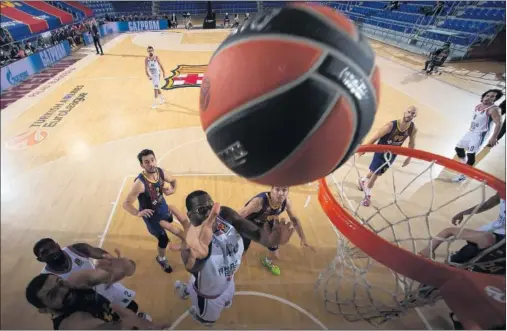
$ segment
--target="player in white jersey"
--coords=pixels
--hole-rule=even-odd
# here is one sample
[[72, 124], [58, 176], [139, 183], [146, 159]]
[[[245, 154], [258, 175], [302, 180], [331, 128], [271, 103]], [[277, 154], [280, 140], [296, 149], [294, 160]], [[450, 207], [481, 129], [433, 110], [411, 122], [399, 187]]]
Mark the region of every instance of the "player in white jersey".
[[[505, 253], [506, 249], [505, 238], [506, 214], [506, 201], [497, 193], [482, 204], [474, 206], [455, 215], [452, 220], [453, 225], [457, 225], [462, 222], [465, 216], [472, 214], [475, 210], [475, 214], [482, 213], [500, 204], [500, 208], [498, 218], [494, 221], [475, 230], [458, 227], [452, 227], [442, 230], [431, 242], [427, 247], [422, 250], [419, 254], [426, 257], [430, 257], [436, 249], [443, 243], [445, 238], [456, 237], [461, 240], [466, 240], [468, 243], [457, 252], [450, 256], [449, 262], [454, 265], [465, 267], [471, 271], [505, 276], [506, 272], [505, 265]], [[450, 317], [454, 325], [455, 330], [464, 330], [463, 326], [452, 312]], [[427, 296], [435, 290], [432, 288], [425, 290], [424, 296]], [[499, 330], [505, 330], [505, 324], [497, 328], [493, 328]]]
[[[487, 90], [482, 96], [480, 104], [475, 107], [473, 118], [469, 130], [456, 145], [455, 150], [460, 161], [471, 166], [475, 165], [475, 157], [481, 146], [489, 130], [491, 122], [494, 122], [495, 126], [493, 134], [487, 145], [492, 147], [497, 144], [498, 140], [497, 140], [501, 127], [501, 121], [500, 108], [493, 103], [499, 100], [503, 95], [502, 91], [497, 89]], [[451, 180], [454, 182], [461, 182], [467, 179], [465, 175], [461, 174]]]
[[149, 55], [145, 60], [145, 68], [146, 74], [151, 81], [154, 89], [154, 93], [155, 99], [152, 108], [156, 108], [157, 101], [157, 97], [160, 97], [160, 104], [164, 103], [165, 100], [161, 93], [160, 84], [161, 84], [160, 79], [160, 75], [162, 72], [162, 78], [166, 77], [165, 76], [165, 70], [158, 57], [154, 53], [154, 49], [152, 46], [148, 46], [147, 50]]
[[[78, 243], [62, 248], [51, 238], [43, 238], [34, 245], [33, 251], [38, 261], [47, 263], [41, 273], [49, 273], [54, 274], [65, 280], [69, 278], [69, 276], [77, 271], [95, 269], [95, 267], [90, 259], [101, 259], [110, 257], [109, 253], [101, 248], [93, 247], [85, 243]], [[136, 292], [129, 289], [117, 282], [108, 287], [103, 284], [96, 286], [95, 291], [114, 303], [138, 313], [138, 304], [134, 301]], [[139, 316], [146, 317], [147, 315], [139, 312]]]
[[294, 230], [291, 226], [290, 222], [276, 221], [272, 228], [267, 225], [261, 227], [242, 217], [235, 211], [230, 208], [214, 203], [209, 194], [203, 191], [194, 191], [186, 197], [186, 207], [188, 211], [188, 217], [171, 205], [170, 208], [176, 218], [183, 224], [187, 224], [185, 231], [185, 239], [181, 256], [186, 269], [191, 275], [189, 282], [185, 285], [178, 280], [175, 284], [176, 291], [182, 299], [191, 298], [192, 305], [189, 310], [190, 315], [199, 323], [210, 326], [217, 321], [223, 309], [231, 306], [235, 290], [234, 275], [239, 268], [244, 248], [241, 235], [268, 247], [284, 244], [288, 242]]

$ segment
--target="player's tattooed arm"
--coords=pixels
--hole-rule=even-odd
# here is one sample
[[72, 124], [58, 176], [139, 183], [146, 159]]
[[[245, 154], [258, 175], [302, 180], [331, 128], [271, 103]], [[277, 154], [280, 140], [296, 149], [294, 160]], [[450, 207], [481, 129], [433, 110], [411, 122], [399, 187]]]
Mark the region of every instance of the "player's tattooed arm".
[[252, 199], [249, 203], [240, 210], [238, 214], [242, 217], [246, 218], [252, 214], [260, 211], [262, 207], [262, 198], [256, 198]]
[[106, 251], [100, 248], [96, 247], [94, 247], [86, 243], [77, 243], [68, 247], [76, 253], [84, 257], [96, 259], [102, 259], [111, 255]]
[[287, 198], [286, 209], [290, 220], [294, 225], [295, 230], [300, 238], [301, 240], [301, 246], [310, 248], [311, 249], [315, 251], [314, 247], [308, 244], [300, 221], [298, 217], [294, 214], [291, 201]]
[[267, 222], [261, 227], [239, 215], [236, 211], [228, 207], [222, 207], [220, 211], [220, 216], [229, 222], [240, 234], [249, 239], [259, 243], [264, 246], [271, 247], [284, 244], [288, 242], [294, 230], [291, 223], [276, 221], [272, 229]]

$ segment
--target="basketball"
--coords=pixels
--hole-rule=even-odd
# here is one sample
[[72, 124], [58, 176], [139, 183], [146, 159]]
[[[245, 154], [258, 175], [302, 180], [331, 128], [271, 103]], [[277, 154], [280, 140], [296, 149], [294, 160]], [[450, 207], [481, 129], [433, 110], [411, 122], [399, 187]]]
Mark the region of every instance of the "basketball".
[[259, 14], [230, 35], [214, 52], [203, 78], [200, 94], [200, 117], [209, 145], [224, 165], [239, 176], [263, 185], [290, 186], [307, 183], [326, 176], [340, 166], [351, 156], [370, 129], [375, 116], [379, 95], [379, 72], [375, 64], [375, 55], [369, 44], [349, 19], [328, 7], [313, 5], [295, 4], [268, 12]]

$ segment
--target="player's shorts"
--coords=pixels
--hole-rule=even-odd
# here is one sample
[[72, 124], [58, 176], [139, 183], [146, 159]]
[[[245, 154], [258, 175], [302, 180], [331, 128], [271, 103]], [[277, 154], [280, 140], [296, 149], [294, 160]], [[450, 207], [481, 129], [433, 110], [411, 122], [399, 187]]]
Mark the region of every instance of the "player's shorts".
[[100, 294], [109, 300], [112, 304], [117, 304], [123, 307], [127, 307], [136, 296], [136, 292], [127, 288], [120, 283], [114, 283], [111, 287], [107, 289], [105, 284], [101, 284], [95, 287], [96, 292]]
[[150, 218], [144, 217], [143, 218], [149, 232], [151, 234], [157, 238], [161, 235], [166, 234], [165, 229], [161, 226], [159, 222], [163, 220], [172, 223], [173, 221], [173, 216], [170, 212], [167, 204], [162, 204], [154, 213]]
[[197, 293], [193, 285], [195, 279], [192, 275], [187, 285], [187, 290], [191, 299], [192, 304], [197, 310], [196, 319], [203, 324], [213, 324], [218, 320], [224, 308], [231, 306], [235, 290], [234, 278], [229, 283], [229, 285], [221, 295], [217, 297], [205, 297]]
[[380, 176], [386, 172], [394, 162], [397, 156], [396, 154], [393, 154], [389, 152], [375, 152], [373, 158], [371, 164], [370, 162], [369, 170], [374, 173]]
[[151, 75], [151, 80], [153, 87], [153, 89], [157, 89], [156, 90], [160, 89], [160, 75], [158, 74], [154, 74], [156, 75]]
[[[477, 261], [477, 263], [472, 266], [471, 271], [478, 272], [493, 274], [505, 274], [505, 244], [502, 249], [502, 247], [497, 248], [495, 252], [501, 255], [502, 250], [503, 252], [503, 260], [498, 263], [493, 262], [487, 263], [489, 260], [496, 259], [502, 259], [502, 256], [489, 256], [492, 254], [488, 254]], [[465, 264], [487, 249], [482, 249], [478, 247], [475, 243], [467, 242], [467, 244], [461, 248], [458, 252], [454, 253], [450, 258], [450, 262], [458, 264]], [[505, 235], [494, 233], [493, 234], [495, 237], [495, 244], [496, 244], [505, 238]], [[494, 266], [486, 264], [495, 264]]]
[[457, 148], [461, 148], [467, 150], [467, 153], [477, 153], [482, 145], [486, 137], [487, 133], [488, 132], [473, 132], [469, 131], [460, 139], [456, 146]]
[[[251, 243], [251, 240], [241, 235], [242, 239], [243, 239], [244, 249], [243, 255], [245, 254], [249, 247]], [[268, 247], [268, 250], [273, 251], [277, 251], [279, 248], [278, 244], [277, 246], [272, 247]], [[257, 225], [262, 226], [263, 224], [263, 222], [254, 220], [249, 220], [251, 221]], [[273, 228], [274, 222], [274, 221], [270, 220], [272, 221], [267, 221], [271, 228]]]

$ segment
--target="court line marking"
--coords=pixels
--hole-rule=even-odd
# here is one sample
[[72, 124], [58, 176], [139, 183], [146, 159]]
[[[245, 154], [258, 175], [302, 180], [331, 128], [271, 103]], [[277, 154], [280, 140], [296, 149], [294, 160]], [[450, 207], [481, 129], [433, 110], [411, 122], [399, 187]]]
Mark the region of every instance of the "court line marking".
[[[287, 305], [301, 313], [310, 319], [316, 324], [323, 330], [329, 330], [323, 323], [310, 313], [301, 307], [294, 303], [290, 301], [277, 296], [261, 292], [251, 291], [237, 291], [233, 296], [253, 296], [262, 297], [277, 301], [283, 304]], [[187, 309], [167, 330], [173, 330], [190, 314]]]

